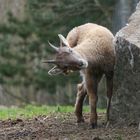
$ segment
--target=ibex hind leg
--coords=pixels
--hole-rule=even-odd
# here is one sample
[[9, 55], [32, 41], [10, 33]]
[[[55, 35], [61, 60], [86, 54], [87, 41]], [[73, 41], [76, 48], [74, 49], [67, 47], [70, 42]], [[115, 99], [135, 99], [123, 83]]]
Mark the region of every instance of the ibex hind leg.
[[107, 105], [106, 118], [107, 119], [106, 122], [106, 127], [108, 127], [110, 120], [110, 110], [111, 102], [113, 91], [113, 78], [114, 72], [112, 71], [110, 72], [109, 72], [105, 74], [106, 78], [106, 82], [107, 92]]
[[89, 97], [90, 114], [90, 124], [91, 128], [96, 128], [97, 126], [97, 104], [98, 98], [97, 94], [98, 84], [100, 80], [99, 80], [101, 76], [93, 73], [92, 72], [88, 72], [86, 75], [85, 82], [86, 80], [86, 85], [87, 93]]
[[77, 89], [77, 96], [75, 106], [75, 112], [77, 119], [77, 123], [79, 123], [84, 122], [84, 118], [82, 112], [83, 107], [83, 103], [84, 99], [87, 94], [86, 90], [84, 86], [84, 83], [80, 83], [82, 84], [78, 84]]

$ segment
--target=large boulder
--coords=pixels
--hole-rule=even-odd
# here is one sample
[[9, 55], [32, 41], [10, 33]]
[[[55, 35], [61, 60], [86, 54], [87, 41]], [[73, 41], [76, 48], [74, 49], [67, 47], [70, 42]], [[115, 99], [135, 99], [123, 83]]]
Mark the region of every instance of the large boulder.
[[116, 57], [117, 55], [116, 62], [115, 72], [114, 83], [114, 96], [113, 96], [111, 112], [112, 117], [116, 120], [122, 120], [130, 122], [131, 121], [140, 122], [140, 3], [136, 6], [136, 10], [129, 19], [128, 24], [117, 33], [115, 38], [116, 46]]

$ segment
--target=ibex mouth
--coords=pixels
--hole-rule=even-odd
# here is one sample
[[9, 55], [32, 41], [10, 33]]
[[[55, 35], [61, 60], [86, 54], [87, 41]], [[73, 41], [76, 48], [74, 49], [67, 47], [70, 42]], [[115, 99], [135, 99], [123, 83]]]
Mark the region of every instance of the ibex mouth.
[[72, 71], [77, 71], [88, 67], [88, 63], [87, 61], [83, 59], [79, 59], [79, 62], [77, 64], [73, 63], [67, 63], [62, 61], [50, 60], [44, 60], [41, 62], [46, 63], [55, 64], [55, 66], [51, 69], [48, 71], [49, 76], [50, 75], [55, 75], [62, 74], [69, 75], [67, 74], [74, 72]]

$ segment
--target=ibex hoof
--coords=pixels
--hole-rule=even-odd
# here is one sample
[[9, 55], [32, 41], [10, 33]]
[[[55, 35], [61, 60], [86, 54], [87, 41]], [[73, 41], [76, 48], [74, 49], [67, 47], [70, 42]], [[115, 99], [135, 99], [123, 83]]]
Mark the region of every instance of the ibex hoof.
[[91, 123], [91, 127], [92, 129], [96, 129], [97, 127], [97, 123]]

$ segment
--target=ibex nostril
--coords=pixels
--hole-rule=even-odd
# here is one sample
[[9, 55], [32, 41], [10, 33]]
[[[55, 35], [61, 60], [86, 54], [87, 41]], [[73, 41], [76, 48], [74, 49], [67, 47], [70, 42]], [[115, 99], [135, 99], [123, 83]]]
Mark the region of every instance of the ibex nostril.
[[81, 61], [79, 64], [79, 66], [83, 66], [83, 62]]

